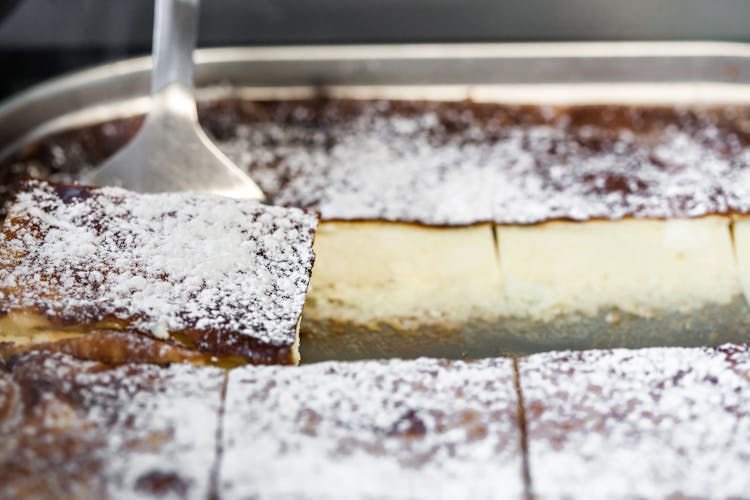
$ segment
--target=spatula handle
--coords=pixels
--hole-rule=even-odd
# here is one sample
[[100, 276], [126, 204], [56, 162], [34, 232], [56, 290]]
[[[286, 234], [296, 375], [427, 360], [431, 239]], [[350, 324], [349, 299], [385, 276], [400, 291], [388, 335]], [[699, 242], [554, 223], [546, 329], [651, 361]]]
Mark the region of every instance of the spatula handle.
[[155, 15], [153, 39], [153, 62], [154, 66], [152, 75], [151, 92], [155, 94], [171, 84], [178, 83], [190, 92], [193, 88], [193, 79], [194, 73], [193, 52], [196, 42], [197, 36], [199, 9], [199, 0], [155, 0]]

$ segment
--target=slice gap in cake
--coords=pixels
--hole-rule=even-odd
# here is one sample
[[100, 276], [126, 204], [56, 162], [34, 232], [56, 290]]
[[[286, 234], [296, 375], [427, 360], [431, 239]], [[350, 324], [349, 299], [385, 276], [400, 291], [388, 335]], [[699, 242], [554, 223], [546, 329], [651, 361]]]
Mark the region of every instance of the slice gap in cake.
[[[42, 344], [52, 350], [57, 341], [64, 341], [65, 351], [73, 354], [100, 353], [92, 357], [117, 358], [120, 353], [139, 348], [117, 343], [128, 338], [113, 331], [149, 338], [136, 344], [152, 343], [139, 351], [145, 361], [166, 362], [179, 358], [223, 364], [260, 363], [295, 364], [299, 358], [297, 329], [314, 258], [312, 246], [318, 216], [296, 209], [266, 206], [257, 202], [193, 193], [137, 194], [119, 189], [61, 185], [35, 180], [26, 181], [4, 224], [0, 248], [0, 340], [12, 344], [18, 352]], [[87, 335], [100, 335], [96, 342], [75, 339]], [[111, 344], [112, 352], [106, 353], [106, 344]]]

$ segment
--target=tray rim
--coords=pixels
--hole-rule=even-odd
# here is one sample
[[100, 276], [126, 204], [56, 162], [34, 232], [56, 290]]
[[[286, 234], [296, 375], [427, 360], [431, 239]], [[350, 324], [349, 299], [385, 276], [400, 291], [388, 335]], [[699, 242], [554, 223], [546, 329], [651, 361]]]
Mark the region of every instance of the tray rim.
[[[575, 42], [330, 45], [204, 48], [196, 51], [196, 87], [213, 87], [213, 91], [198, 94], [199, 98], [229, 95], [238, 89], [249, 88], [272, 95], [275, 89], [323, 89], [338, 97], [371, 98], [386, 87], [401, 92], [409, 87], [423, 93], [426, 86], [444, 90], [441, 99], [473, 98], [479, 100], [495, 100], [489, 96], [512, 88], [537, 90], [546, 85], [548, 89], [558, 84], [557, 93], [576, 87], [586, 94], [593, 89], [603, 90], [601, 96], [614, 89], [655, 90], [657, 95], [673, 95], [679, 103], [706, 102], [750, 104], [750, 43], [702, 41]], [[35, 85], [0, 102], [0, 162], [25, 144], [56, 131], [119, 116], [129, 116], [147, 111], [149, 103], [147, 95], [151, 56], [143, 56], [109, 63], [63, 75]], [[503, 82], [427, 83], [418, 81], [393, 85], [376, 78], [386, 69], [424, 66], [424, 74], [433, 74], [443, 64], [476, 68], [509, 65], [524, 68], [554, 68], [537, 79], [514, 79], [514, 75], [501, 74]], [[249, 73], [250, 81], [238, 81], [236, 73], [264, 67], [287, 73], [285, 82], [257, 84], [251, 80], [257, 73]], [[629, 80], [593, 78], [586, 70], [604, 71], [608, 68], [629, 68], [635, 72]], [[684, 83], [695, 92], [675, 91], [673, 84]], [[644, 65], [656, 70], [654, 79], [646, 70], [639, 74], [638, 69]], [[324, 71], [316, 72], [315, 68], [329, 69], [330, 79]], [[675, 78], [670, 78], [669, 70], [675, 71]], [[644, 100], [653, 104], [653, 96]], [[581, 75], [574, 75], [576, 70], [583, 70]]]

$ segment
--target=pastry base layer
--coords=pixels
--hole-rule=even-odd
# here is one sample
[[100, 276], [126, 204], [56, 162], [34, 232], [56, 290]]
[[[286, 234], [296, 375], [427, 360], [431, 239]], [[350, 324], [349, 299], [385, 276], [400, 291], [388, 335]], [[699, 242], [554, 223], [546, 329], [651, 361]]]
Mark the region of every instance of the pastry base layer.
[[162, 364], [184, 361], [189, 361], [195, 364], [208, 364], [225, 367], [232, 367], [244, 364], [251, 358], [255, 363], [266, 364], [280, 363], [297, 364], [299, 360], [299, 331], [295, 343], [291, 348], [267, 350], [255, 345], [245, 336], [239, 335], [235, 338], [213, 336], [189, 331], [171, 333], [168, 339], [164, 341], [140, 334], [121, 331], [127, 327], [126, 322], [115, 320], [103, 321], [90, 325], [58, 325], [42, 315], [29, 311], [13, 311], [0, 318], [0, 356], [7, 359], [15, 355], [36, 350], [67, 353], [81, 359], [87, 359], [112, 364], [131, 362]]

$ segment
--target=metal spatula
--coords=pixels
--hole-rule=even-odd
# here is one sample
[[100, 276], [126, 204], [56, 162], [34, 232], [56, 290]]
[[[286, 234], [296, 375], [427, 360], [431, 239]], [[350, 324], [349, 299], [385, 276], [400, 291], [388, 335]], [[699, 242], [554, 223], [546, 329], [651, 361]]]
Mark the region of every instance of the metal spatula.
[[209, 139], [198, 124], [196, 105], [193, 94], [193, 66], [192, 53], [196, 42], [199, 0], [156, 0], [153, 45], [153, 66], [151, 86], [152, 102], [151, 108], [139, 132], [129, 144], [102, 165], [81, 179], [83, 184], [104, 185], [115, 185], [139, 192], [192, 191], [211, 192], [239, 198], [264, 199], [262, 191], [245, 173], [230, 161]]

